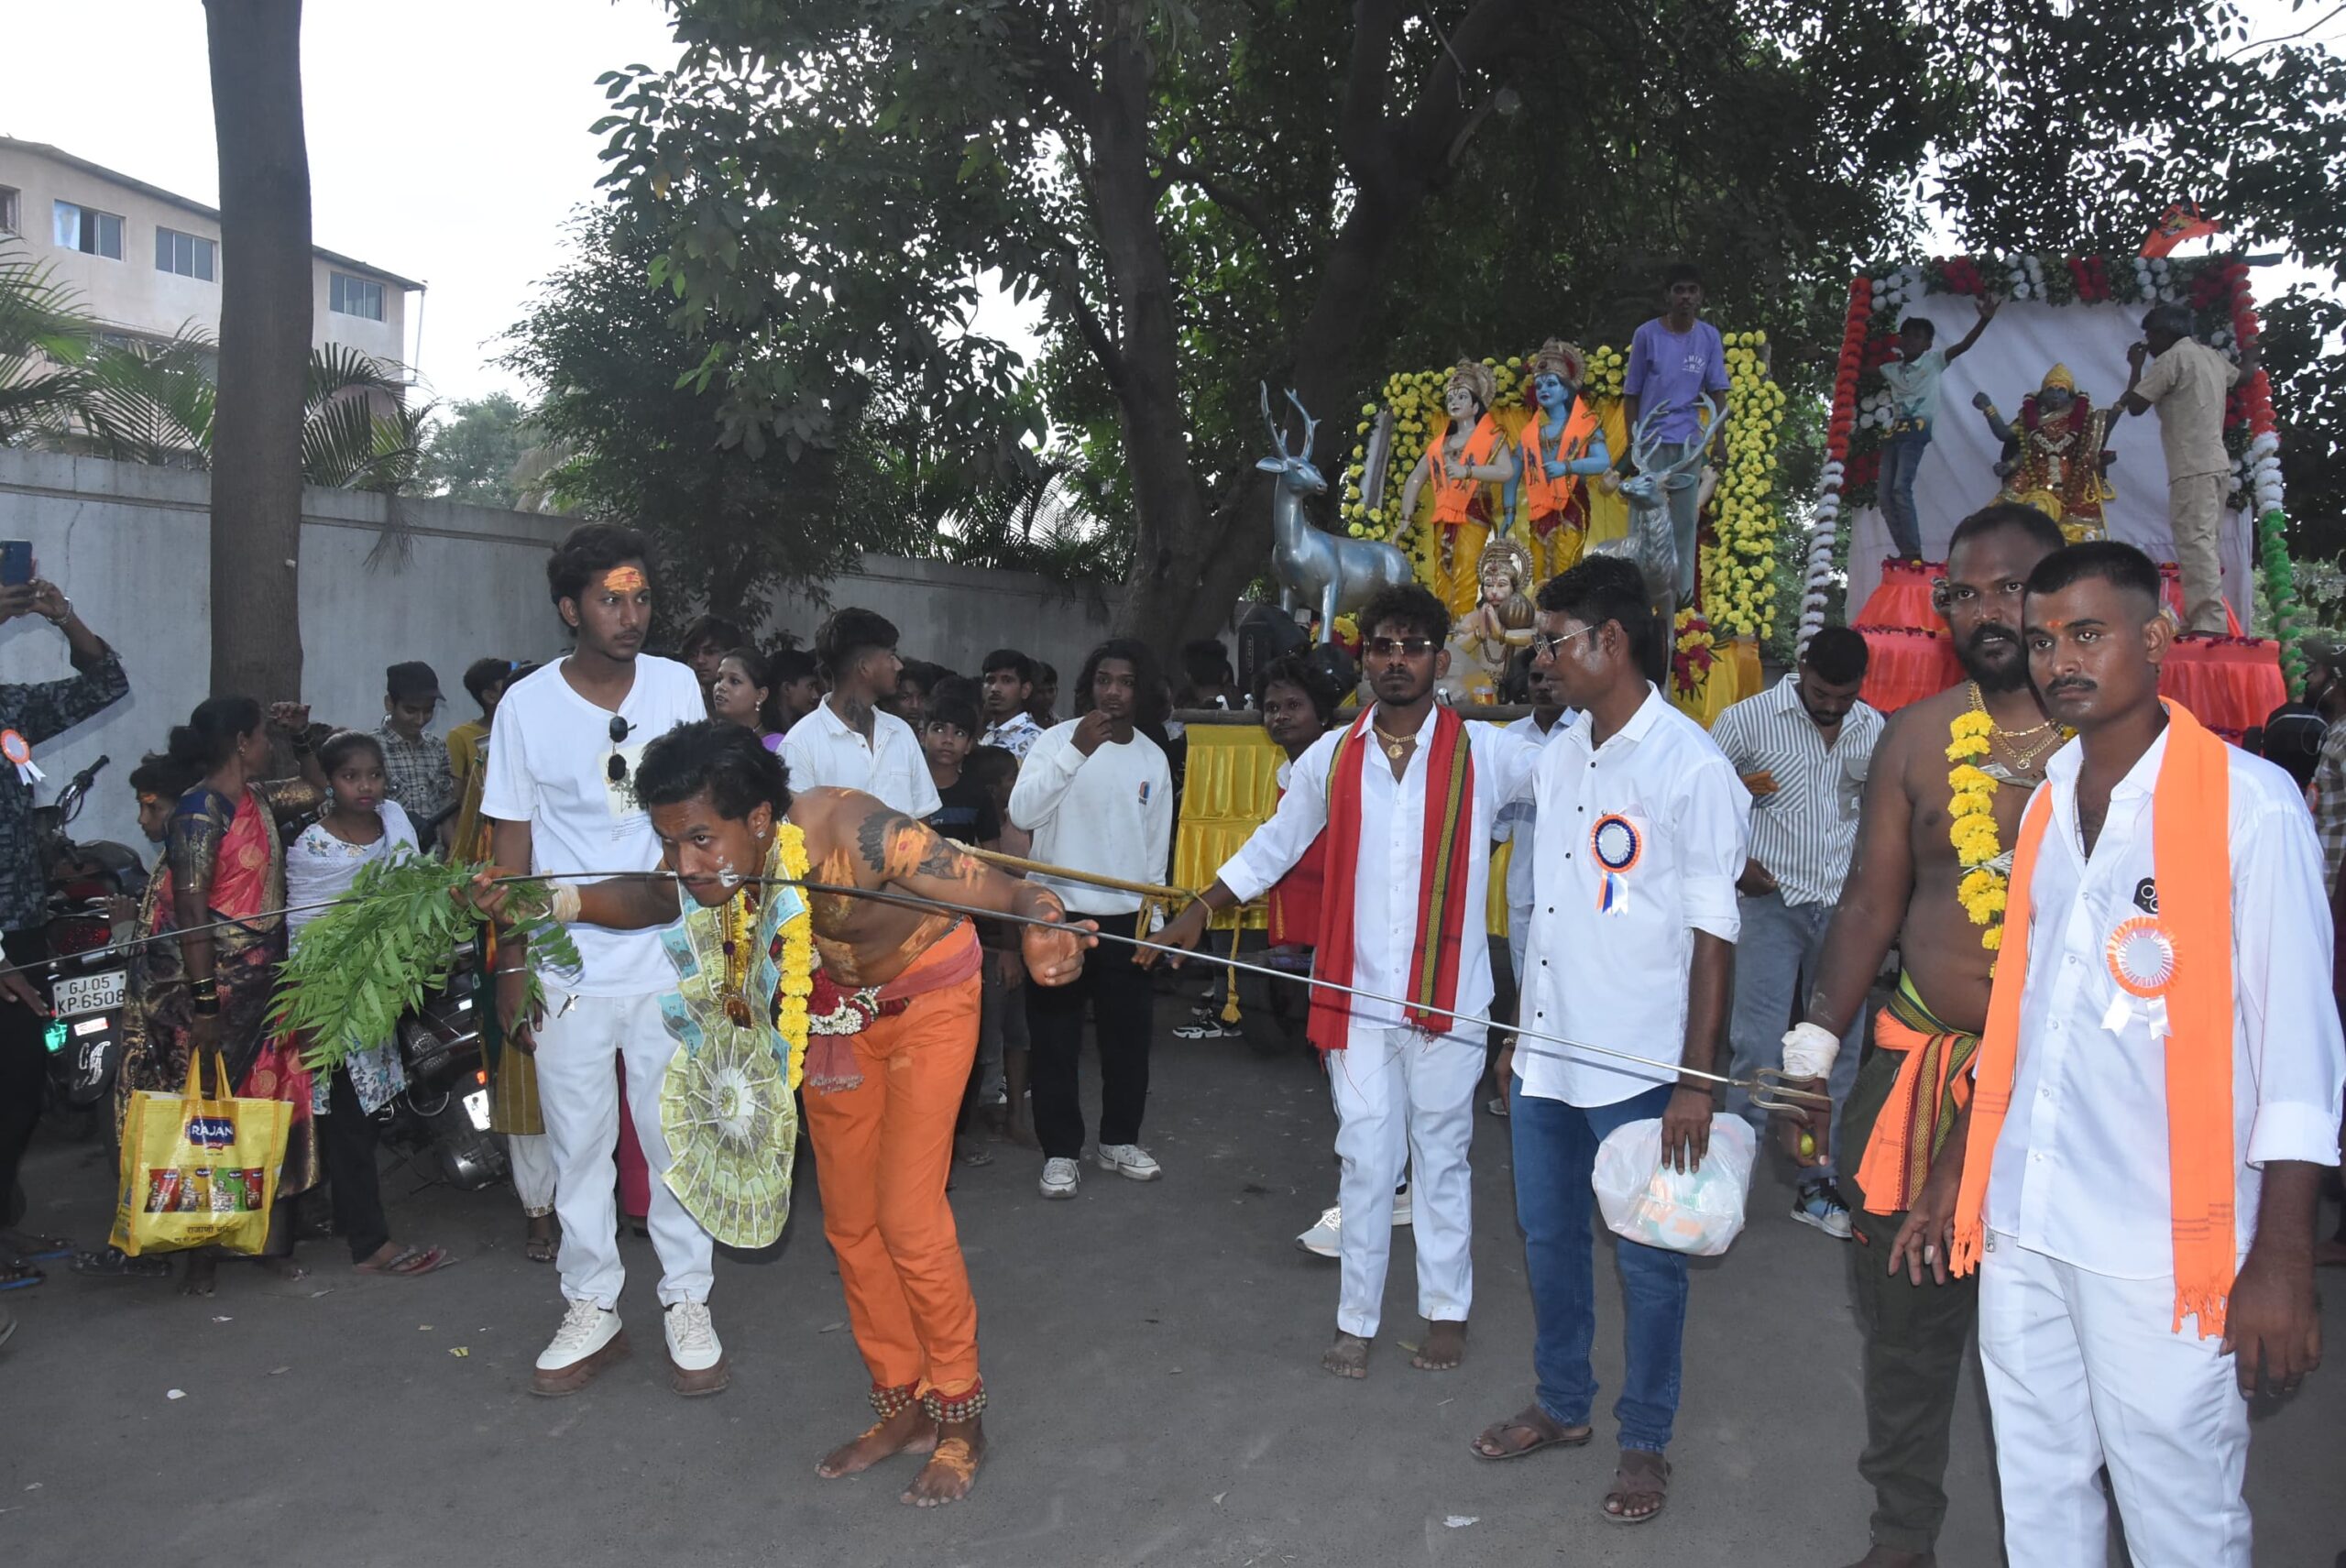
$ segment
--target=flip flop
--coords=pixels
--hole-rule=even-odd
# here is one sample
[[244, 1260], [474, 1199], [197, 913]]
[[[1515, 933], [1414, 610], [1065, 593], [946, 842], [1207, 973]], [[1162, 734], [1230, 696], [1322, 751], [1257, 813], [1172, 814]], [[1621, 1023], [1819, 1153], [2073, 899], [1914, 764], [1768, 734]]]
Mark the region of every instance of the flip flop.
[[[1536, 1405], [1527, 1408], [1516, 1417], [1493, 1424], [1470, 1443], [1470, 1450], [1477, 1458], [1489, 1462], [1504, 1462], [1518, 1459], [1550, 1447], [1584, 1447], [1593, 1440], [1594, 1425], [1574, 1433], [1560, 1425]], [[1485, 1452], [1483, 1444], [1486, 1441], [1496, 1445], [1502, 1444], [1504, 1433], [1519, 1429], [1538, 1434], [1552, 1431], [1555, 1436], [1540, 1436], [1537, 1441], [1528, 1445], [1496, 1453]]]
[[362, 1274], [412, 1277], [431, 1273], [454, 1265], [457, 1260], [450, 1256], [445, 1248], [437, 1246], [422, 1249], [410, 1246], [382, 1264], [364, 1263], [354, 1266], [356, 1271]]
[[46, 1277], [43, 1271], [27, 1264], [0, 1265], [0, 1291], [5, 1291], [37, 1287], [43, 1283]]
[[558, 1251], [560, 1239], [558, 1234], [525, 1237], [524, 1256], [531, 1262], [543, 1264], [554, 1262]]

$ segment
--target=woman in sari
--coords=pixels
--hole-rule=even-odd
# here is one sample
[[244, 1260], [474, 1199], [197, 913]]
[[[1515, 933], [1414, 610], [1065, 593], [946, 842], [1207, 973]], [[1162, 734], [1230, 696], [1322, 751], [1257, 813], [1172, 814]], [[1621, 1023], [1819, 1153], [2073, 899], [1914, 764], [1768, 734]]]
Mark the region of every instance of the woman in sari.
[[[294, 1109], [263, 1265], [280, 1277], [297, 1277], [290, 1200], [317, 1183], [320, 1169], [309, 1078], [291, 1042], [273, 1039], [265, 1025], [278, 968], [286, 957], [284, 826], [314, 814], [323, 800], [325, 779], [308, 740], [306, 706], [279, 703], [267, 713], [249, 696], [207, 698], [170, 737], [170, 756], [202, 772], [201, 782], [181, 797], [166, 832], [164, 861], [171, 884], [167, 914], [179, 939], [137, 948], [130, 982], [133, 1054], [126, 1053], [124, 1073], [137, 1075], [132, 1086], [174, 1091], [184, 1084], [192, 1048], [217, 1052], [234, 1092], [242, 1097], [286, 1100]], [[302, 772], [298, 780], [263, 780], [271, 754], [271, 729], [287, 737]], [[214, 1289], [217, 1254], [192, 1253], [182, 1291], [206, 1297]]]

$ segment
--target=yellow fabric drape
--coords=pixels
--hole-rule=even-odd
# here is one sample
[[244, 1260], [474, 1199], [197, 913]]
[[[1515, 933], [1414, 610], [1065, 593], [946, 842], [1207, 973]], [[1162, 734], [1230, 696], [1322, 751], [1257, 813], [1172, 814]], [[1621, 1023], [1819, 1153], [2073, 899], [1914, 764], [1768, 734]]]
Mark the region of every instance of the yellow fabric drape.
[[[1210, 886], [1221, 866], [1271, 814], [1278, 798], [1277, 771], [1285, 755], [1256, 724], [1197, 724], [1187, 727], [1188, 754], [1176, 843], [1174, 881], [1184, 887]], [[1260, 901], [1215, 916], [1215, 927], [1263, 928], [1267, 915]]]

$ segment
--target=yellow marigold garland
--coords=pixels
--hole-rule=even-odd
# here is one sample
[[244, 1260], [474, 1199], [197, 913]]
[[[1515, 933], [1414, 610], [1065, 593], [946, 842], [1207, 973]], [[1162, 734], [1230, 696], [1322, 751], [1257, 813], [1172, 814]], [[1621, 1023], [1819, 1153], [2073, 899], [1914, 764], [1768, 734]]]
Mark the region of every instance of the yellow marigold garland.
[[[800, 1085], [809, 1034], [808, 999], [812, 992], [815, 959], [811, 933], [811, 912], [802, 894], [801, 908], [779, 929], [783, 946], [780, 991], [775, 1004], [775, 1025], [786, 1045], [788, 1085], [795, 1090]], [[809, 864], [803, 830], [786, 820], [778, 825], [774, 855], [779, 875], [795, 883], [803, 883], [808, 875]]]
[[1958, 885], [1958, 897], [1971, 923], [1983, 927], [1982, 947], [1992, 952], [2000, 950], [2008, 894], [2008, 876], [1988, 865], [2002, 852], [1993, 809], [1997, 783], [1972, 761], [1989, 754], [1994, 720], [1985, 712], [1965, 711], [1950, 722], [1950, 742], [1944, 754], [1955, 766], [1950, 773], [1950, 840], [1965, 873]]

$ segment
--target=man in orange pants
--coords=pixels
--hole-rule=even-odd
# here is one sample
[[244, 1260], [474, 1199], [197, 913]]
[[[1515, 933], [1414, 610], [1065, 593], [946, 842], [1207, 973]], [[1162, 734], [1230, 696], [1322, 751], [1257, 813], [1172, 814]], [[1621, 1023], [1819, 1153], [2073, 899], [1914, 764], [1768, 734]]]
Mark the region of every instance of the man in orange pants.
[[[802, 1079], [830, 1242], [880, 1421], [819, 1462], [827, 1479], [857, 1473], [900, 1453], [929, 1456], [902, 1501], [930, 1508], [967, 1496], [984, 1452], [975, 1306], [946, 1191], [953, 1129], [976, 1047], [981, 990], [979, 944], [962, 915], [882, 900], [904, 894], [1054, 923], [1065, 911], [1048, 889], [991, 871], [884, 803], [855, 791], [825, 787], [793, 796], [778, 761], [740, 727], [708, 721], [678, 727], [647, 747], [632, 783], [662, 842], [668, 878], [619, 879], [555, 890], [554, 917], [622, 929], [674, 925], [684, 890], [703, 911], [727, 910], [721, 1005], [742, 1025], [762, 1014], [783, 1039], [793, 1083]], [[816, 965], [794, 961], [784, 925], [767, 940], [739, 941], [731, 912], [757, 932], [758, 898], [786, 900], [797, 877], [813, 884], [882, 895], [807, 892]], [[1064, 985], [1080, 974], [1091, 927], [1026, 926], [1021, 939], [1029, 973], [1042, 985]], [[789, 1047], [795, 966], [806, 1018], [803, 1047]], [[484, 875], [473, 894], [483, 913], [500, 915], [506, 896]], [[711, 990], [707, 972], [691, 981], [695, 996]]]

